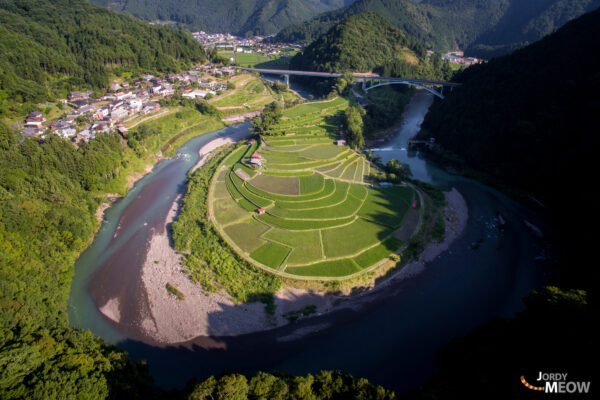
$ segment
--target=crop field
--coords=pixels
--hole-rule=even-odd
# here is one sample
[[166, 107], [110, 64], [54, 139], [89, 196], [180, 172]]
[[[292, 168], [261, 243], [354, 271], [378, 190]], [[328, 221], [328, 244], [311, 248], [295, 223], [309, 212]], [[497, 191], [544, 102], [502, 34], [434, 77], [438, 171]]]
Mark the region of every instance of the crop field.
[[[213, 180], [209, 197], [209, 209], [217, 229], [234, 250], [263, 269], [305, 279], [341, 278], [358, 273], [378, 264], [405, 244], [393, 235], [400, 229], [413, 201], [419, 197], [411, 186], [375, 187], [364, 181], [372, 165], [362, 155], [344, 146], [335, 146], [339, 115], [348, 105], [342, 98], [331, 101], [299, 106], [288, 110], [275, 128], [279, 134], [267, 136], [251, 144], [242, 145], [223, 161]], [[259, 154], [262, 166], [252, 165], [250, 157]]]

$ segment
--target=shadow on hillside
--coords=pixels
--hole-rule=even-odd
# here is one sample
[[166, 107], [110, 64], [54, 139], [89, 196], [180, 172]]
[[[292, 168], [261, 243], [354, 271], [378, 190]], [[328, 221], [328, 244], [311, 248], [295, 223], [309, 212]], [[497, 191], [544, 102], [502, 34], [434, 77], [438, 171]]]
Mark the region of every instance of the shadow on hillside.
[[324, 123], [319, 125], [319, 127], [325, 129], [327, 135], [331, 140], [336, 140], [341, 138], [340, 134], [343, 128], [342, 126], [343, 118], [343, 112], [339, 111], [341, 112], [335, 113], [337, 114], [327, 116], [323, 119]]

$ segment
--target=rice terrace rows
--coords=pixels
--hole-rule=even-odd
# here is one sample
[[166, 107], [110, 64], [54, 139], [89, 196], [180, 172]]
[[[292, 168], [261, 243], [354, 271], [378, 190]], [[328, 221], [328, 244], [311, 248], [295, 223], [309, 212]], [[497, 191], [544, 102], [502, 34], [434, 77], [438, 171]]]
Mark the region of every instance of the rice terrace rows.
[[[400, 248], [408, 238], [403, 223], [409, 213], [420, 214], [421, 201], [412, 186], [373, 187], [367, 180], [370, 170], [375, 167], [363, 156], [346, 146], [337, 146], [341, 114], [348, 104], [346, 100], [338, 98], [333, 101], [301, 105], [285, 111], [273, 134], [240, 145], [220, 165], [213, 179], [209, 196], [209, 215], [222, 236], [243, 257], [261, 268], [288, 277], [317, 278], [338, 278], [356, 274], [378, 264]], [[410, 227], [411, 234], [415, 227]]]

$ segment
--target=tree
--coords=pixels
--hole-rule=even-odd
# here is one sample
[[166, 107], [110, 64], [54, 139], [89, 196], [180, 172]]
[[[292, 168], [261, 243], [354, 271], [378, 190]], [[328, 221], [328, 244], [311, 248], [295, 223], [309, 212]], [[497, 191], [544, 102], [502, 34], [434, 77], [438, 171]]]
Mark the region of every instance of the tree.
[[216, 392], [216, 398], [220, 400], [246, 400], [248, 397], [248, 384], [247, 379], [244, 375], [238, 374], [233, 374], [229, 375], [226, 375], [219, 379]]
[[363, 117], [365, 113], [364, 109], [359, 105], [355, 105], [346, 109], [344, 116], [344, 125], [346, 132], [346, 138], [348, 145], [354, 149], [359, 149], [364, 147], [363, 124]]
[[252, 378], [249, 383], [250, 393], [253, 399], [260, 400], [282, 400], [288, 397], [288, 386], [284, 381], [270, 374], [262, 372], [258, 372], [257, 375]]
[[354, 76], [351, 71], [347, 71], [341, 77], [337, 79], [335, 86], [335, 91], [341, 96], [347, 96], [354, 82]]
[[413, 176], [409, 165], [401, 163], [397, 159], [392, 159], [386, 164], [385, 169], [388, 173], [391, 181], [395, 181], [397, 182], [405, 180]]
[[196, 385], [193, 390], [188, 396], [188, 400], [199, 400], [214, 399], [213, 395], [212, 395], [217, 385], [217, 381], [213, 375], [202, 382]]
[[282, 109], [280, 104], [276, 102], [273, 102], [265, 106], [261, 116], [257, 117], [252, 120], [253, 131], [257, 134], [268, 134], [271, 127], [278, 123], [282, 115]]

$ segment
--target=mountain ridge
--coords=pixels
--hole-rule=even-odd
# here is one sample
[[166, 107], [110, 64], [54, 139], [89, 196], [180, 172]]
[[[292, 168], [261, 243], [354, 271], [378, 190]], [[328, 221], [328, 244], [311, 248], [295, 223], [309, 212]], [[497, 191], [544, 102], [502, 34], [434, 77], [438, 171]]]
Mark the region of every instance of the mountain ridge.
[[600, 6], [600, 0], [535, 0], [524, 2], [513, 0], [425, 0], [417, 3], [409, 0], [358, 0], [348, 6], [321, 14], [311, 20], [284, 28], [278, 33], [276, 40], [287, 42], [303, 41], [311, 42], [324, 33], [332, 26], [348, 16], [367, 11], [377, 12], [398, 27], [424, 43], [428, 47], [441, 52], [461, 48], [471, 54], [487, 58], [505, 53], [539, 39], [562, 25], [569, 20]]
[[130, 14], [148, 21], [158, 21], [174, 23], [192, 30], [201, 30], [209, 32], [227, 32], [237, 34], [241, 36], [250, 35], [266, 35], [273, 34], [289, 24], [311, 18], [323, 12], [341, 7], [350, 4], [353, 0], [223, 0], [219, 2], [208, 0], [185, 0], [181, 1], [167, 0], [123, 0], [114, 2], [109, 0], [90, 0], [95, 4]]

